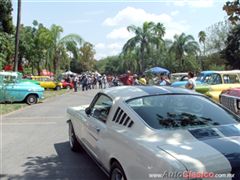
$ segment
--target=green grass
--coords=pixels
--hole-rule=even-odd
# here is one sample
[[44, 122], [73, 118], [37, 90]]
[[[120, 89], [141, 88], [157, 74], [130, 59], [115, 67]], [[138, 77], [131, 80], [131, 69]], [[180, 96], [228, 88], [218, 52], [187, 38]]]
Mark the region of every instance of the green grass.
[[[23, 102], [24, 103], [12, 103], [0, 104], [0, 116], [4, 114], [5, 114], [15, 111], [19, 109], [21, 109], [27, 106], [30, 106], [28, 105], [27, 104]], [[65, 94], [66, 93], [71, 91], [67, 91], [66, 89], [63, 89], [59, 91], [50, 90], [46, 90], [44, 93], [44, 99], [39, 101], [44, 103], [45, 100], [51, 97], [53, 97]]]

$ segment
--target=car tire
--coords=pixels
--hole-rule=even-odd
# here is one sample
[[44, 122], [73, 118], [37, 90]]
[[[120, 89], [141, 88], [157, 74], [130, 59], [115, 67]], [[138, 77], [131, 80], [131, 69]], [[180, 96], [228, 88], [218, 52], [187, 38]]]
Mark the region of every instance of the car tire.
[[69, 124], [69, 141], [70, 147], [73, 152], [79, 152], [81, 148], [81, 147], [78, 141], [77, 140], [73, 127], [72, 122], [71, 124], [71, 120], [68, 124]]
[[57, 91], [61, 90], [61, 87], [60, 86], [56, 86], [55, 90], [56, 88], [56, 92]]
[[66, 89], [69, 90], [72, 88], [68, 85], [67, 87], [66, 85]]
[[32, 95], [28, 95], [26, 99], [26, 102], [28, 105], [32, 105], [37, 103], [38, 101], [38, 97], [36, 95], [30, 94]]
[[112, 163], [111, 167], [110, 176], [110, 180], [127, 180], [126, 176], [122, 167], [119, 163], [115, 161], [115, 162]]

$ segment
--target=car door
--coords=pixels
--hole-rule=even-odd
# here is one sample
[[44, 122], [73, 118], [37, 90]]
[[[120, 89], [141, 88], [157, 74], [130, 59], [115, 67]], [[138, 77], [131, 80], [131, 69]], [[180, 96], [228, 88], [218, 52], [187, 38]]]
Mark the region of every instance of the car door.
[[87, 126], [87, 138], [86, 136], [87, 143], [92, 152], [95, 157], [95, 158], [99, 159], [99, 155], [102, 153], [99, 151], [98, 144], [100, 140], [101, 142], [101, 139], [106, 131], [106, 124], [107, 118], [111, 108], [112, 104], [112, 99], [106, 95], [100, 93], [97, 98], [95, 102], [91, 105], [91, 112], [88, 117]]

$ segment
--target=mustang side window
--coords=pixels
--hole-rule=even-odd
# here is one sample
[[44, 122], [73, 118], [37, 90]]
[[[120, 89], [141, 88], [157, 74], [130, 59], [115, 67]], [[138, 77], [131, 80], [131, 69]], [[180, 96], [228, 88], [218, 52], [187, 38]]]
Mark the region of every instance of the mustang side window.
[[106, 122], [108, 114], [109, 114], [111, 106], [112, 106], [112, 100], [108, 97], [104, 95], [100, 95], [96, 102], [95, 103], [92, 109], [92, 116], [101, 121]]

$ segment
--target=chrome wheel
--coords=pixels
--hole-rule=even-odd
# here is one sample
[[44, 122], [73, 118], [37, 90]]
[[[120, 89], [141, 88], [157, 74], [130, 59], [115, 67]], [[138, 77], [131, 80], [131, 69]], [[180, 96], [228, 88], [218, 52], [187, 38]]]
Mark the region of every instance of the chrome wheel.
[[121, 171], [120, 169], [116, 168], [112, 171], [112, 173], [111, 180], [125, 180], [124, 177], [124, 176]]
[[70, 147], [72, 151], [77, 152], [82, 149], [81, 148], [81, 147], [78, 141], [77, 140], [73, 127], [72, 123], [70, 121], [69, 124], [69, 141]]
[[69, 123], [69, 139], [70, 147], [73, 148], [74, 140], [74, 134], [72, 128], [72, 127]]
[[38, 99], [36, 95], [29, 95], [26, 100], [26, 103], [30, 105], [35, 104], [38, 102]]

